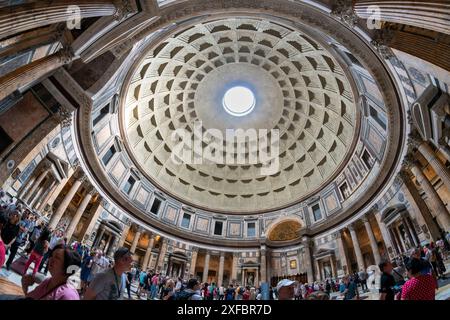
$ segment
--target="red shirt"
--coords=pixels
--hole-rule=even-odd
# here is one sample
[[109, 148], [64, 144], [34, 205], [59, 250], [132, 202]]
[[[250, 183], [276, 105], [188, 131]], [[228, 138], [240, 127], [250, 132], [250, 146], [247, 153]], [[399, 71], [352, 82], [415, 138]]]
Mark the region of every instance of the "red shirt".
[[403, 285], [402, 289], [401, 300], [435, 300], [436, 280], [432, 275], [418, 275], [420, 276], [414, 277], [409, 280]]

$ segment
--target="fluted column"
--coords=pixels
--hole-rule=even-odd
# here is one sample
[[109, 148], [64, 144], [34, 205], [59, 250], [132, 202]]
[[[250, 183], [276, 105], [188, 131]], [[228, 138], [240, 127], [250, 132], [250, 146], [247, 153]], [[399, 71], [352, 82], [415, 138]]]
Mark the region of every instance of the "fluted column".
[[383, 240], [384, 243], [387, 250], [387, 254], [385, 258], [390, 258], [389, 252], [389, 248], [393, 249], [394, 251], [393, 244], [393, 240], [391, 239], [391, 235], [390, 235], [385, 223], [381, 220], [381, 214], [379, 210], [378, 211], [378, 206], [373, 206], [372, 209], [374, 215], [378, 224]]
[[46, 191], [49, 189], [50, 181], [51, 180], [46, 177], [39, 187], [38, 188], [36, 192], [35, 190], [35, 195], [32, 195], [29, 200], [29, 205], [32, 209], [41, 199], [41, 198], [45, 192]]
[[342, 232], [338, 230], [335, 234], [335, 237], [337, 241], [337, 245], [339, 254], [339, 257], [342, 269], [346, 275], [349, 273], [350, 265], [348, 261], [348, 258], [343, 239], [342, 238]]
[[[37, 178], [36, 176], [36, 172], [33, 172], [29, 178], [21, 187], [17, 195], [17, 198], [23, 201], [27, 195], [29, 190], [33, 187], [34, 183], [35, 182]], [[36, 169], [34, 170], [36, 171]]]
[[401, 216], [402, 221], [405, 228], [405, 231], [408, 238], [412, 246], [416, 246], [420, 243], [416, 243], [416, 240], [414, 234], [413, 235], [414, 230], [412, 229], [413, 227], [409, 222], [406, 217], [404, 213], [402, 213]]
[[81, 233], [83, 239], [90, 236], [102, 212], [103, 212], [105, 199], [98, 199], [97, 206], [94, 212], [87, 222], [87, 223], [86, 227], [83, 227], [83, 229]]
[[219, 261], [219, 266], [218, 275], [217, 286], [221, 286], [223, 282], [224, 265], [225, 259], [225, 252], [221, 252], [220, 254]]
[[441, 199], [434, 188], [418, 166], [413, 162], [410, 167], [411, 171], [416, 178], [417, 181], [421, 186], [429, 199], [429, 205], [433, 207], [436, 218], [443, 229], [447, 231], [450, 230], [450, 217], [449, 213], [446, 208]]
[[118, 237], [114, 235], [110, 241], [106, 254], [108, 257], [113, 258], [113, 256], [118, 247], [119, 237]]
[[195, 271], [197, 259], [198, 253], [198, 248], [195, 247], [193, 248], [192, 249], [191, 261], [190, 266], [190, 275], [191, 275], [195, 278], [196, 276]]
[[364, 262], [361, 250], [357, 236], [356, 232], [353, 225], [349, 225], [348, 228], [350, 232], [357, 261], [358, 268], [358, 272], [359, 271], [366, 268], [365, 267]]
[[152, 249], [154, 244], [154, 236], [152, 235], [150, 235], [149, 241], [146, 252], [144, 257], [143, 264], [143, 269], [149, 268], [149, 262], [151, 254]]
[[232, 268], [231, 277], [231, 281], [237, 281], [237, 270], [239, 255], [239, 254], [235, 252], [233, 253]]
[[412, 204], [417, 206], [419, 212], [425, 222], [430, 234], [433, 241], [437, 241], [437, 239], [441, 236], [438, 224], [433, 217], [430, 210], [429, 206], [420, 195], [415, 183], [411, 180], [411, 173], [405, 167], [399, 172], [398, 176], [403, 182], [406, 188], [405, 195], [410, 197], [413, 199]]
[[394, 249], [396, 253], [396, 255], [400, 255], [402, 252], [402, 250], [400, 244], [398, 243], [398, 239], [396, 238], [395, 231], [391, 228], [388, 229], [392, 240], [393, 241]]
[[68, 193], [66, 195], [61, 203], [57, 209], [52, 215], [50, 219], [49, 226], [49, 228], [54, 229], [55, 229], [71, 201], [77, 191], [85, 178], [84, 174], [82, 174], [76, 178]]
[[66, 231], [66, 238], [70, 240], [81, 218], [92, 198], [95, 195], [96, 191], [95, 189], [90, 189], [87, 193], [83, 199], [75, 214], [70, 223]]
[[436, 173], [441, 179], [443, 183], [446, 187], [449, 192], [450, 190], [450, 173], [443, 163], [440, 161], [428, 143], [421, 140], [417, 133], [413, 133], [410, 137], [411, 138], [410, 142], [413, 144], [429, 163]]
[[365, 228], [369, 238], [370, 244], [376, 265], [379, 265], [381, 262], [381, 258], [376, 240], [368, 218], [369, 217], [363, 217], [362, 220], [365, 226]]
[[139, 227], [136, 231], [131, 247], [130, 252], [134, 254], [136, 250], [138, 244], [142, 231], [141, 227], [140, 229]]
[[[267, 282], [267, 263], [266, 250], [266, 246], [264, 245], [262, 245], [260, 251], [260, 260], [261, 258], [260, 265], [260, 271], [261, 275], [260, 279], [261, 283], [263, 283]], [[256, 285], [259, 285], [257, 282]]]
[[365, 19], [373, 19], [374, 15], [374, 10], [369, 10], [371, 5], [379, 9], [379, 19], [383, 21], [414, 26], [436, 31], [442, 33], [450, 34], [450, 27], [448, 22], [450, 19], [448, 0], [420, 1], [409, 1], [399, 0], [395, 1], [387, 0], [355, 0], [354, 9], [358, 17]]
[[123, 246], [127, 237], [131, 226], [129, 224], [125, 224], [123, 229], [122, 232], [121, 237], [119, 241], [118, 246], [121, 247]]
[[53, 180], [47, 191], [44, 195], [42, 200], [38, 205], [37, 210], [40, 212], [42, 212], [45, 208], [49, 200], [57, 186], [57, 181], [55, 180]]
[[166, 238], [162, 239], [162, 243], [160, 248], [160, 252], [158, 258], [157, 265], [157, 269], [159, 269], [161, 273], [163, 270], [162, 271], [164, 264], [164, 260], [166, 253], [167, 249], [168, 241]]
[[332, 257], [334, 256], [330, 256], [330, 262], [332, 274], [332, 275], [335, 279], [337, 276], [335, 261], [336, 260]]
[[54, 0], [50, 2], [38, 1], [33, 3], [11, 6], [0, 9], [0, 39], [15, 34], [20, 33], [27, 30], [34, 29], [47, 25], [73, 21], [75, 17], [74, 11], [70, 10], [69, 6], [76, 7], [79, 18], [84, 18], [102, 16], [110, 16], [117, 12], [112, 0], [83, 0], [74, 2], [65, 0]]
[[204, 263], [203, 274], [202, 282], [205, 283], [207, 281], [208, 277], [209, 268], [210, 258], [210, 252], [208, 251], [206, 251], [205, 259]]
[[305, 252], [305, 261], [304, 261], [306, 269], [308, 283], [310, 284], [314, 282], [314, 276], [312, 259], [311, 244], [311, 239], [308, 237], [303, 237], [302, 240]]
[[25, 87], [41, 78], [47, 74], [70, 62], [73, 58], [69, 50], [61, 50], [55, 53], [18, 68], [12, 72], [0, 78], [0, 101], [2, 100], [15, 91]]
[[39, 175], [33, 184], [29, 192], [26, 193], [22, 200], [28, 203], [31, 199], [32, 198], [34, 193], [45, 178], [50, 170], [50, 165], [46, 164], [43, 166], [43, 170]]

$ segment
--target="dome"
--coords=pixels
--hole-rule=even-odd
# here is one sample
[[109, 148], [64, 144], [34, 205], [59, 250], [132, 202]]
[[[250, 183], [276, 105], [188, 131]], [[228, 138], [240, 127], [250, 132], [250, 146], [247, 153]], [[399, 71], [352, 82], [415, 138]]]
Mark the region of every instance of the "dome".
[[[128, 77], [121, 109], [123, 139], [137, 167], [161, 190], [191, 205], [225, 212], [259, 212], [281, 207], [300, 201], [324, 186], [336, 174], [353, 147], [357, 134], [357, 109], [350, 81], [338, 62], [329, 51], [304, 33], [269, 21], [236, 17], [202, 23], [168, 36], [149, 50]], [[251, 113], [237, 117], [223, 109], [223, 99], [236, 86], [253, 93], [256, 101], [250, 101]]]

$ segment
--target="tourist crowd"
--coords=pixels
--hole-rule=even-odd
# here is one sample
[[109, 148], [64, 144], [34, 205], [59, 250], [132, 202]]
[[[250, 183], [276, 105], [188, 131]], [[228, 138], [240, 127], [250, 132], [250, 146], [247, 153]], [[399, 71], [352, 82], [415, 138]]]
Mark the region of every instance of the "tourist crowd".
[[[107, 258], [102, 251], [79, 242], [67, 243], [63, 229], [50, 230], [38, 216], [16, 204], [2, 201], [3, 197], [0, 193], [0, 268], [18, 270], [22, 264], [22, 288], [26, 299], [67, 300], [109, 300], [132, 299], [135, 295], [138, 299], [181, 300], [290, 300], [328, 300], [332, 295], [347, 300], [360, 299], [361, 294], [368, 291], [368, 281], [374, 280], [364, 270], [338, 279], [330, 278], [323, 282], [303, 283], [288, 279], [282, 279], [276, 286], [270, 287], [265, 296], [261, 288], [234, 283], [226, 286], [200, 282], [196, 279], [173, 278], [153, 270], [141, 270], [134, 264], [131, 252], [126, 248], [118, 248], [111, 259]], [[448, 256], [444, 241], [440, 239], [436, 244], [432, 243], [411, 250], [410, 254], [394, 264], [398, 265], [395, 269], [392, 262], [384, 261], [379, 265], [381, 276], [379, 285], [380, 300], [434, 300], [439, 278], [445, 277], [446, 271], [444, 261]], [[80, 283], [76, 286], [68, 279], [76, 273], [79, 274]], [[38, 271], [45, 276], [49, 271], [51, 276], [44, 278], [37, 276]], [[23, 255], [15, 259], [21, 247]], [[32, 272], [28, 274], [28, 269], [33, 264]]]

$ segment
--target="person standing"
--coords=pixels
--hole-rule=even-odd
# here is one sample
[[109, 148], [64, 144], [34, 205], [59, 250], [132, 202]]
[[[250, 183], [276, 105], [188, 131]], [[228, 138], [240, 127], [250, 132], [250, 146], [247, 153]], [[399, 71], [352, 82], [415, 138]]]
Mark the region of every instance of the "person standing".
[[95, 255], [94, 251], [89, 254], [90, 255], [85, 255], [84, 259], [82, 261], [82, 265], [80, 274], [81, 286], [81, 293], [83, 294], [88, 286], [91, 280], [92, 275], [91, 273], [93, 265], [93, 259]]
[[151, 299], [154, 300], [156, 298], [158, 290], [159, 280], [159, 274], [157, 273], [155, 273], [152, 278], [151, 283]]
[[437, 288], [435, 278], [430, 274], [424, 274], [421, 272], [423, 269], [423, 263], [420, 259], [413, 258], [406, 264], [406, 268], [408, 273], [409, 280], [405, 282], [402, 288], [401, 300], [435, 300], [435, 292]]
[[128, 271], [126, 274], [126, 280], [125, 278], [126, 283], [125, 286], [127, 291], [128, 299], [131, 300], [131, 284], [133, 279], [133, 275], [131, 271]]
[[380, 270], [382, 273], [380, 280], [380, 287], [379, 291], [380, 295], [379, 300], [393, 301], [395, 297], [395, 295], [394, 288], [396, 283], [393, 275], [392, 274], [393, 270], [393, 266], [391, 262], [386, 261], [382, 261], [379, 265]]
[[124, 288], [122, 282], [122, 274], [130, 269], [133, 261], [131, 252], [127, 248], [121, 247], [114, 254], [114, 266], [96, 274], [91, 282], [84, 295], [83, 300], [122, 300], [122, 293]]
[[219, 288], [219, 300], [224, 300], [225, 293], [225, 289], [223, 285], [222, 284]]
[[102, 251], [100, 250], [98, 250], [96, 255], [93, 259], [93, 265], [91, 270], [92, 276], [95, 276], [96, 274], [101, 272], [105, 270], [109, 267], [109, 262], [107, 258], [105, 257], [104, 256]]
[[48, 229], [44, 229], [42, 232], [34, 245], [30, 255], [26, 263], [23, 271], [23, 275], [25, 275], [28, 269], [32, 262], [34, 262], [33, 274], [34, 276], [37, 272], [41, 263], [42, 259], [44, 255], [48, 250], [49, 244], [48, 240], [50, 235], [50, 233]]
[[356, 280], [349, 279], [351, 278], [348, 276], [344, 277], [344, 278], [345, 289], [343, 293], [344, 295], [344, 300], [359, 300], [359, 294], [357, 285], [355, 281]]
[[233, 287], [233, 284], [229, 284], [229, 286], [227, 290], [226, 291], [226, 296], [225, 300], [234, 300], [234, 291], [235, 291]]
[[29, 219], [29, 213], [25, 212], [22, 217], [22, 218], [18, 224], [19, 228], [19, 231], [16, 237], [14, 242], [11, 244], [9, 256], [7, 261], [6, 262], [6, 268], [9, 272], [10, 268], [10, 267], [13, 262], [18, 250], [20, 246], [24, 245], [26, 241], [26, 237], [28, 233], [31, 223]]
[[9, 249], [15, 241], [20, 231], [19, 223], [20, 219], [19, 213], [18, 212], [14, 212], [7, 218], [6, 216], [4, 217], [8, 219], [6, 223], [3, 225], [1, 234], [3, 242], [5, 247], [5, 251], [8, 252]]
[[[46, 263], [48, 259], [51, 255], [54, 248], [57, 246], [64, 244], [63, 239], [63, 234], [62, 230], [57, 230], [51, 237], [49, 244], [49, 249], [42, 259], [39, 269], [40, 273], [43, 268], [44, 264]], [[48, 270], [48, 262], [44, 270], [44, 274], [47, 274]]]

